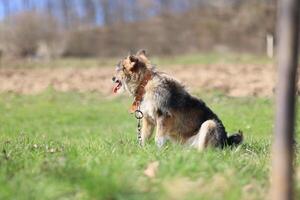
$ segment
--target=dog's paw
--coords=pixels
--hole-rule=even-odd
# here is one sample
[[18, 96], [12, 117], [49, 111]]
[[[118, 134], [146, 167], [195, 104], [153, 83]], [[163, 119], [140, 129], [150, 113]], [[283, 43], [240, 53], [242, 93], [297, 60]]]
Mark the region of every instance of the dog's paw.
[[157, 137], [156, 140], [156, 144], [158, 148], [162, 148], [164, 145], [166, 141], [166, 138], [164, 137]]

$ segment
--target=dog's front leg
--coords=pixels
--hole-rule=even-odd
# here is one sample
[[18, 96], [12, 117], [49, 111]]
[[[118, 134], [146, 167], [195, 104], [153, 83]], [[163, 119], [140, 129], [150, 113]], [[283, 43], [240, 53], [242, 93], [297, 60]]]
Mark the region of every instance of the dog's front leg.
[[156, 144], [158, 148], [162, 148], [164, 145], [167, 139], [163, 136], [160, 136], [155, 138]]
[[155, 142], [158, 147], [158, 148], [162, 148], [164, 145], [167, 139], [165, 136], [164, 131], [164, 126], [162, 122], [162, 121], [159, 120], [157, 124], [156, 129]]
[[144, 146], [146, 141], [152, 136], [153, 131], [154, 127], [154, 123], [149, 119], [146, 117], [144, 117], [143, 120], [143, 124], [141, 132], [142, 144], [142, 146]]

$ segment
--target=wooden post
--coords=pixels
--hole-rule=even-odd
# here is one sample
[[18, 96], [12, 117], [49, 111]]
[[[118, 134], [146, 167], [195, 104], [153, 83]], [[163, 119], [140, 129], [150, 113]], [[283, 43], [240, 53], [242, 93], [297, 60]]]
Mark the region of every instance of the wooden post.
[[266, 51], [267, 55], [269, 58], [273, 58], [274, 52], [274, 38], [272, 34], [267, 34], [266, 37]]
[[2, 66], [2, 55], [3, 53], [1, 49], [0, 50], [0, 69]]
[[275, 137], [273, 145], [271, 180], [271, 200], [289, 200], [293, 199], [293, 164], [294, 150], [293, 146], [294, 140], [295, 103], [297, 61], [298, 53], [299, 7], [299, 0], [279, 0], [278, 3], [277, 29], [278, 39], [278, 48], [277, 52], [278, 60], [278, 74], [276, 96], [276, 114], [274, 135]]

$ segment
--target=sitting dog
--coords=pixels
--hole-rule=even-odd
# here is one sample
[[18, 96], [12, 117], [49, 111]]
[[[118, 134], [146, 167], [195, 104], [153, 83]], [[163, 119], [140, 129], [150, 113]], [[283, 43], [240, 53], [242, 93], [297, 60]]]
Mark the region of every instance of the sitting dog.
[[183, 85], [173, 78], [164, 73], [155, 70], [146, 56], [145, 50], [140, 50], [134, 55], [128, 56], [121, 60], [117, 66], [113, 81], [116, 84], [113, 90], [116, 94], [122, 88], [130, 93], [134, 97], [134, 101], [131, 107], [131, 111], [133, 112], [139, 109], [144, 115], [142, 123], [141, 138], [142, 146], [150, 138], [155, 127], [155, 141], [158, 147], [162, 147], [167, 140], [175, 141], [202, 150], [208, 147], [223, 147], [227, 145], [239, 145], [244, 138], [240, 132], [229, 137], [221, 121], [218, 117], [203, 101], [192, 96], [186, 91]]

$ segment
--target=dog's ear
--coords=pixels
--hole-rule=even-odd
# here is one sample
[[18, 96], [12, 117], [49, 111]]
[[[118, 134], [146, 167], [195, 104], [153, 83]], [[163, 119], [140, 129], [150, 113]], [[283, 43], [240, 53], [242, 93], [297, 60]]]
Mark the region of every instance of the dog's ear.
[[137, 56], [131, 55], [129, 57], [130, 62], [135, 63], [137, 63], [139, 59], [138, 58]]
[[150, 62], [149, 61], [146, 55], [146, 50], [143, 49], [139, 50], [136, 54], [137, 58], [138, 56], [142, 62], [146, 63]]
[[128, 57], [129, 63], [126, 68], [128, 71], [133, 72], [137, 72], [141, 69], [147, 68], [146, 67], [146, 62], [142, 60], [142, 58], [136, 55], [131, 55]]
[[134, 55], [130, 55], [127, 60], [127, 64], [125, 66], [126, 70], [130, 72], [135, 72], [137, 71], [139, 66], [140, 66], [139, 64], [140, 62], [138, 57]]
[[138, 56], [146, 56], [146, 50], [145, 49], [141, 49], [135, 54]]

